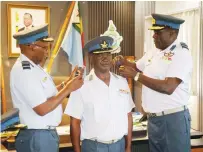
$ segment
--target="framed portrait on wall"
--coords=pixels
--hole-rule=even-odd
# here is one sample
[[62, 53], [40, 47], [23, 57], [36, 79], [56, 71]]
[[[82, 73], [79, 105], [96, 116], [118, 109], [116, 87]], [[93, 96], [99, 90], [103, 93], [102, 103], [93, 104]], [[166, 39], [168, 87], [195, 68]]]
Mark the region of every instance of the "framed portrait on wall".
[[20, 49], [18, 43], [13, 37], [14, 34], [20, 31], [32, 28], [32, 27], [41, 25], [47, 23], [49, 24], [49, 30], [50, 33], [50, 26], [49, 21], [50, 23], [50, 10], [48, 6], [40, 6], [30, 5], [12, 4], [7, 4], [8, 25], [8, 56], [11, 57], [18, 57], [20, 53]]

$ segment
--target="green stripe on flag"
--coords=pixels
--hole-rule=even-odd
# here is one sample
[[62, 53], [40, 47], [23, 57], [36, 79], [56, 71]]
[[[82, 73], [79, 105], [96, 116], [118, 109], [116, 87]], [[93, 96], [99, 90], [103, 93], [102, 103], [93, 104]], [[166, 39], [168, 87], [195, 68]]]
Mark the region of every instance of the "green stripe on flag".
[[73, 27], [81, 34], [80, 23], [73, 23]]

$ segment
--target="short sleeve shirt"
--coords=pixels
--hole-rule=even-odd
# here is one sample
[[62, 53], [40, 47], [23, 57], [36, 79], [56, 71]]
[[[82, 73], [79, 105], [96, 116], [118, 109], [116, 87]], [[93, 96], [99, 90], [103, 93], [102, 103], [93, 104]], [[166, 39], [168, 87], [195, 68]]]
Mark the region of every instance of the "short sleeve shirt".
[[81, 140], [95, 138], [103, 141], [107, 141], [120, 138], [127, 134], [128, 130], [128, 114], [135, 106], [132, 99], [129, 87], [127, 81], [123, 78], [117, 75], [111, 73], [110, 83], [108, 87], [102, 80], [100, 80], [95, 74], [93, 69], [85, 79], [84, 85], [79, 89], [71, 93], [67, 106], [65, 110], [65, 113], [73, 117], [81, 120]]
[[152, 51], [147, 52], [141, 59], [136, 62], [137, 68], [142, 71], [145, 76], [155, 79], [163, 80], [168, 77], [175, 77], [181, 79], [182, 81], [171, 95], [160, 93], [149, 88], [143, 85], [142, 92], [142, 104], [145, 111], [148, 112], [155, 113], [170, 109], [177, 108], [188, 104], [189, 100], [189, 89], [192, 73], [192, 57], [189, 50], [182, 46], [179, 42], [175, 41], [174, 43], [169, 46], [169, 47], [162, 51], [158, 50]]
[[41, 67], [35, 64], [24, 55], [22, 53], [19, 58], [18, 58], [11, 71], [10, 78], [10, 85], [12, 100], [14, 107], [19, 108], [20, 112], [20, 122], [28, 126], [28, 128], [35, 129], [43, 129], [48, 127], [46, 126], [59, 126], [57, 125], [61, 122], [62, 112], [62, 108], [60, 104], [56, 109], [55, 109], [51, 112], [47, 114], [44, 116], [40, 116], [32, 109], [35, 107], [43, 103], [48, 100], [48, 98], [55, 96], [58, 92], [50, 75], [45, 72]]

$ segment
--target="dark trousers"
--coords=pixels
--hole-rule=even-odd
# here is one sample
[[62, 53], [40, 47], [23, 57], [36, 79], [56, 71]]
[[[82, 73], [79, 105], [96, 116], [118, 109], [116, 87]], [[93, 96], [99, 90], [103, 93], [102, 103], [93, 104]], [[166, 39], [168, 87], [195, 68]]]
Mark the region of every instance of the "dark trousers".
[[191, 150], [190, 137], [190, 123], [191, 119], [188, 109], [183, 111], [167, 115], [155, 117], [149, 117], [148, 122], [148, 128], [149, 144], [150, 152], [190, 152]]
[[111, 144], [106, 144], [95, 141], [90, 140], [86, 139], [82, 141], [81, 152], [125, 152], [125, 139], [123, 136], [123, 138], [115, 143]]
[[59, 150], [59, 138], [57, 133], [56, 130], [48, 130], [30, 129], [26, 129], [20, 131], [16, 139], [15, 145], [17, 152], [58, 152]]

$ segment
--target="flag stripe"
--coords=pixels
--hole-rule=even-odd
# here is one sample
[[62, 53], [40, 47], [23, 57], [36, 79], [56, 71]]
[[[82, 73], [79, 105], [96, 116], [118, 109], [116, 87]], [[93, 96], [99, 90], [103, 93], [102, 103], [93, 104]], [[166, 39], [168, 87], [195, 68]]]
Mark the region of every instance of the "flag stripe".
[[81, 32], [80, 23], [73, 23], [73, 27], [81, 34]]
[[53, 64], [54, 60], [58, 53], [60, 49], [60, 47], [63, 42], [62, 42], [65, 35], [64, 35], [67, 30], [67, 26], [68, 26], [70, 22], [71, 14], [73, 13], [74, 7], [76, 3], [75, 1], [72, 1], [70, 6], [66, 15], [66, 17], [63, 24], [58, 37], [57, 41], [55, 45], [50, 59], [48, 64], [46, 68], [46, 71], [49, 72], [51, 71], [51, 68]]
[[80, 15], [78, 14], [79, 12], [80, 11], [76, 9], [80, 8], [78, 6], [78, 2], [76, 2], [71, 18], [70, 26], [69, 30], [67, 30], [65, 35], [61, 46], [66, 53], [67, 53], [69, 62], [73, 66], [79, 65], [77, 66], [82, 67], [83, 67], [84, 63], [83, 62], [83, 58], [84, 58], [82, 49], [84, 45], [84, 41], [81, 21]]

